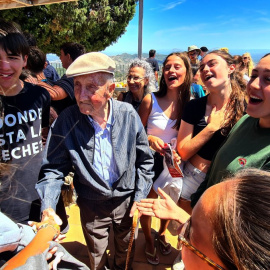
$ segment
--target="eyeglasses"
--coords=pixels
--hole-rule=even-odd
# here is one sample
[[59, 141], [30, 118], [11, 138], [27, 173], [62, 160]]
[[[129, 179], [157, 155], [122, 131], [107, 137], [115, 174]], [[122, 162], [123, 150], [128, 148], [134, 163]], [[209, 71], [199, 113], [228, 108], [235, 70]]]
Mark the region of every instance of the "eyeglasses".
[[134, 82], [137, 83], [144, 79], [146, 77], [142, 77], [134, 76], [134, 77], [129, 75], [128, 77], [127, 75], [127, 81], [129, 82], [133, 79]]
[[190, 227], [190, 220], [192, 219], [189, 219], [183, 226], [179, 235], [179, 239], [182, 246], [183, 245], [186, 247], [203, 260], [209, 265], [215, 269], [224, 270], [225, 270], [224, 268], [217, 264], [201, 252], [188, 242], [187, 238], [186, 240], [188, 233], [189, 235]]
[[248, 59], [248, 57], [243, 57], [243, 59]]
[[197, 55], [197, 52], [190, 52], [189, 54], [190, 56]]

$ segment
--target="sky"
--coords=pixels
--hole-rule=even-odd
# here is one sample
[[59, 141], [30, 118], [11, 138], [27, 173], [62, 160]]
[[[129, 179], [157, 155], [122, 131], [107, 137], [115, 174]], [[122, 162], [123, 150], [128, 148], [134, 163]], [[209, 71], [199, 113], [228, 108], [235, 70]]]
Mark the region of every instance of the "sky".
[[[270, 0], [264, 0], [181, 0], [177, 1], [163, 0], [144, 0], [143, 15], [143, 40], [142, 49], [143, 53], [147, 53], [151, 49], [156, 49], [157, 53], [166, 54], [176, 50], [185, 51], [189, 45], [195, 45], [199, 47], [206, 46], [211, 50], [223, 47], [227, 47], [235, 52], [239, 53], [247, 51], [264, 49], [270, 52]], [[124, 53], [138, 53], [138, 31], [139, 3], [134, 17], [130, 22], [125, 32], [117, 41], [117, 42], [106, 48], [105, 53], [109, 55], [114, 55]]]

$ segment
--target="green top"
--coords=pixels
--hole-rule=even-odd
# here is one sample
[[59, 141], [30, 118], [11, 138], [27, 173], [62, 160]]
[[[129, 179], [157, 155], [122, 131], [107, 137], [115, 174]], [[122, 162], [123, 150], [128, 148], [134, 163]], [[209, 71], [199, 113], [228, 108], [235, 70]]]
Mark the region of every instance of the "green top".
[[195, 193], [191, 197], [192, 201], [191, 203], [193, 207], [207, 188], [224, 180], [228, 176], [233, 174], [243, 168], [256, 168], [266, 170], [270, 170], [270, 128], [259, 128], [259, 119], [252, 118], [248, 115], [244, 115], [238, 122], [231, 131], [226, 141], [216, 154], [214, 158], [204, 181]]

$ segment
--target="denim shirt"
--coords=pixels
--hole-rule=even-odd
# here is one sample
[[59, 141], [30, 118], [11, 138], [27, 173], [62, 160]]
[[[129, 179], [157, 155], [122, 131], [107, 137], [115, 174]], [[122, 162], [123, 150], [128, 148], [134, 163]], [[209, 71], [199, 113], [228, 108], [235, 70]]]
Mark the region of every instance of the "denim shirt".
[[118, 170], [119, 178], [113, 183], [111, 188], [95, 171], [93, 165], [94, 159], [95, 131], [87, 116], [81, 113], [77, 105], [69, 107], [61, 113], [51, 128], [48, 138], [44, 153], [44, 158], [36, 188], [42, 201], [42, 211], [49, 207], [55, 209], [61, 190], [65, 175], [74, 168], [75, 172], [74, 177], [74, 185], [78, 195], [89, 200], [95, 200], [104, 201], [114, 198], [118, 198], [128, 196], [132, 196], [134, 201], [139, 201], [147, 196], [152, 186], [152, 178], [154, 174], [152, 170], [153, 164], [153, 158], [148, 144], [148, 140], [144, 128], [138, 115], [131, 105], [126, 103], [117, 101], [112, 99], [112, 107], [114, 118], [112, 125], [111, 139], [113, 148], [113, 152]]

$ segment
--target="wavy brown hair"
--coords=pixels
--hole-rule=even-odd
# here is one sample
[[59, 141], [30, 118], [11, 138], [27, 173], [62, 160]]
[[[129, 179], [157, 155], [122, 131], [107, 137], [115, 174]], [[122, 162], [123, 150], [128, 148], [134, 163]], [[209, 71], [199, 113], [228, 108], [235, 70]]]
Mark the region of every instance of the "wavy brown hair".
[[[193, 77], [192, 74], [190, 62], [186, 54], [185, 53], [177, 52], [173, 52], [166, 57], [163, 63], [163, 70], [170, 56], [175, 55], [182, 59], [186, 68], [186, 75], [183, 83], [179, 87], [179, 93], [177, 103], [178, 115], [176, 123], [174, 127], [172, 127], [178, 130], [180, 126], [181, 119], [184, 107], [190, 99], [190, 89]], [[158, 97], [164, 97], [167, 93], [167, 87], [164, 76], [162, 71], [162, 75], [160, 81], [160, 85], [159, 90], [155, 93], [154, 94]]]
[[210, 217], [213, 225], [213, 234], [212, 243], [216, 253], [228, 270], [264, 270], [269, 269], [270, 263], [270, 172], [254, 169], [246, 169], [239, 172], [233, 177], [227, 180], [231, 182], [221, 196], [215, 207], [215, 214]]
[[[229, 102], [227, 104], [225, 116], [223, 125], [220, 132], [226, 137], [232, 128], [243, 115], [245, 110], [245, 102], [246, 84], [242, 74], [237, 70], [236, 70], [230, 74], [231, 89], [231, 93], [229, 98]], [[226, 61], [228, 66], [235, 64], [234, 58], [228, 53], [224, 51], [219, 50], [215, 50], [208, 53], [207, 55], [211, 54], [215, 54], [219, 56]]]

